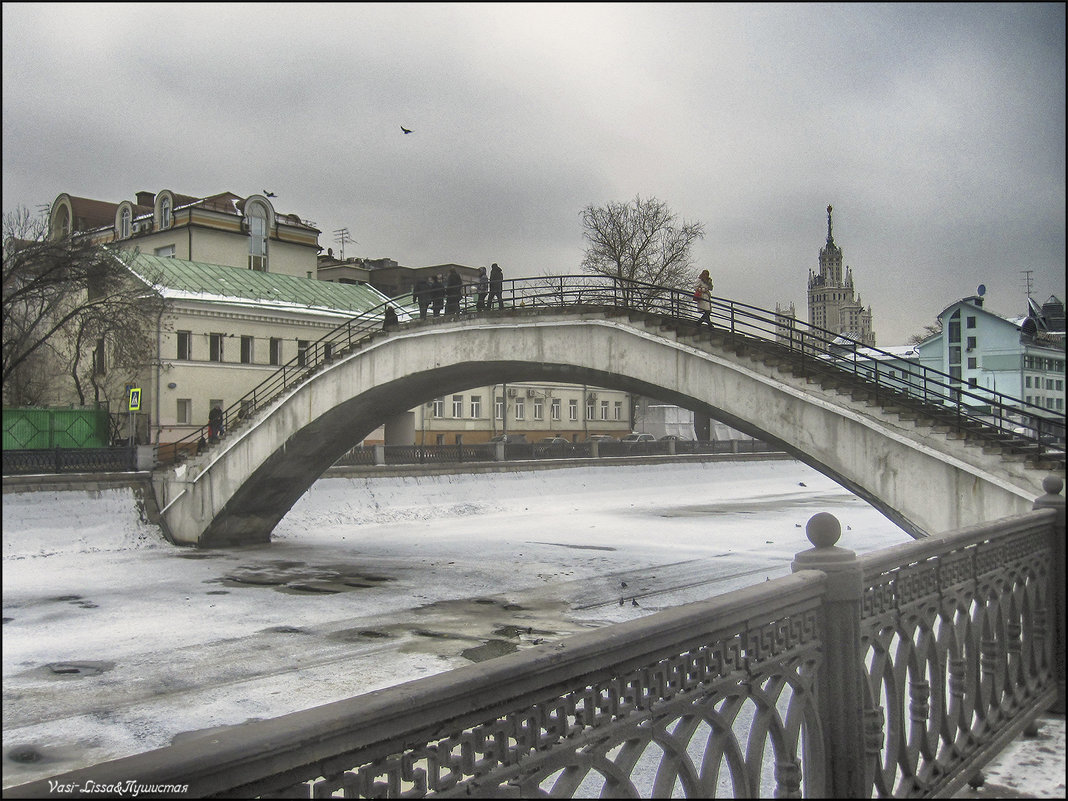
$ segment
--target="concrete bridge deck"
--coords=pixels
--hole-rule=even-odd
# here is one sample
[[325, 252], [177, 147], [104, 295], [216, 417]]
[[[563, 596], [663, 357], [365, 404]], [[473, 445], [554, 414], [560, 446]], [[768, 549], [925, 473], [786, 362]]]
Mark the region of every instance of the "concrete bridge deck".
[[377, 332], [333, 346], [319, 366], [260, 405], [260, 411], [232, 428], [225, 442], [189, 462], [155, 473], [154, 485], [166, 528], [176, 543], [206, 546], [262, 542], [306, 488], [347, 450], [390, 417], [441, 395], [491, 383], [531, 380], [589, 384], [647, 395], [699, 411], [783, 449], [867, 500], [916, 537], [1022, 512], [1041, 491], [1041, 480], [1056, 465], [1032, 443], [960, 415], [959, 411], [922, 401], [777, 342], [722, 329], [709, 332], [667, 315], [621, 308], [538, 306], [405, 324], [388, 333]]

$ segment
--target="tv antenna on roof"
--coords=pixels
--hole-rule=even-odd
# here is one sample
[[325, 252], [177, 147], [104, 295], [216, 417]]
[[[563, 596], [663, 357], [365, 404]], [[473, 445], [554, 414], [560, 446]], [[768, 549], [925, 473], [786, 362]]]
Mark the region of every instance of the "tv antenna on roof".
[[350, 235], [349, 229], [346, 227], [334, 231], [334, 241], [339, 243], [340, 247], [340, 260], [344, 262], [344, 250], [346, 242], [352, 242], [359, 244], [356, 240], [352, 239]]
[[1027, 297], [1030, 298], [1032, 293], [1033, 285], [1033, 270], [1020, 270], [1021, 273], [1024, 277], [1024, 286]]

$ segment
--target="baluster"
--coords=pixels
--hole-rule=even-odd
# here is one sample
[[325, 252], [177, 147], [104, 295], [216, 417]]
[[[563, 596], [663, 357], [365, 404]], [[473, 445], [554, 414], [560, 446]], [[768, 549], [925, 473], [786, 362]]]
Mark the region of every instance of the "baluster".
[[823, 660], [817, 682], [817, 696], [827, 761], [825, 770], [827, 795], [836, 798], [864, 798], [868, 796], [867, 776], [869, 759], [865, 753], [864, 698], [867, 688], [863, 670], [860, 626], [863, 591], [863, 572], [855, 552], [835, 546], [841, 536], [841, 524], [833, 515], [824, 512], [814, 515], [807, 524], [806, 534], [815, 547], [797, 554], [791, 565], [792, 572], [811, 569], [822, 571], [827, 575], [823, 606], [825, 626], [822, 647]]
[[1053, 556], [1050, 567], [1050, 588], [1048, 592], [1052, 608], [1046, 616], [1053, 618], [1047, 625], [1053, 640], [1053, 661], [1052, 665], [1057, 683], [1058, 693], [1057, 700], [1050, 711], [1060, 714], [1065, 714], [1065, 647], [1066, 633], [1065, 560], [1066, 512], [1065, 498], [1061, 494], [1064, 483], [1062, 478], [1050, 474], [1043, 481], [1044, 495], [1034, 501], [1033, 509], [1053, 509], [1056, 513], [1056, 519], [1049, 532]]

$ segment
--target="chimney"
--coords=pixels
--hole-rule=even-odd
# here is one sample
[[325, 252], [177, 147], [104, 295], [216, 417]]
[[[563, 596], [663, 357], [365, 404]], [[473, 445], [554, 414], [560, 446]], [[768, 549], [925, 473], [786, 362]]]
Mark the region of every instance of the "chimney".
[[147, 191], [140, 191], [136, 193], [136, 205], [141, 206], [153, 206], [154, 204], [155, 194]]

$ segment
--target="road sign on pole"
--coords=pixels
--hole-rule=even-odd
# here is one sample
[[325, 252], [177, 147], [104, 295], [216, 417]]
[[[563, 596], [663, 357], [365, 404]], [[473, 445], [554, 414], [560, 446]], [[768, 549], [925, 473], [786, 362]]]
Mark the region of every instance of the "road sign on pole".
[[129, 411], [139, 411], [140, 407], [141, 392], [141, 388], [133, 387], [130, 389], [129, 402]]

